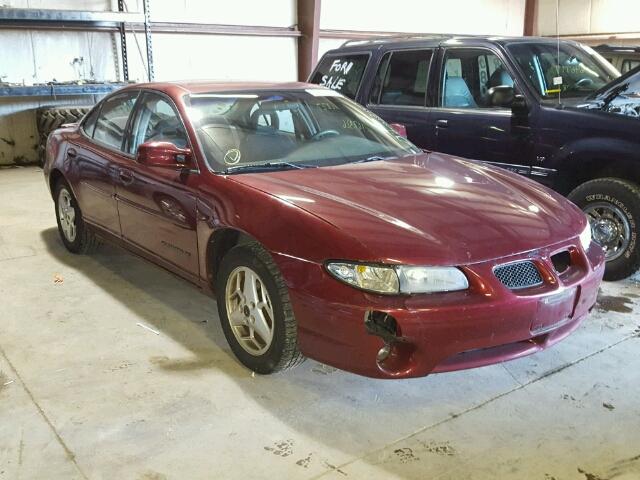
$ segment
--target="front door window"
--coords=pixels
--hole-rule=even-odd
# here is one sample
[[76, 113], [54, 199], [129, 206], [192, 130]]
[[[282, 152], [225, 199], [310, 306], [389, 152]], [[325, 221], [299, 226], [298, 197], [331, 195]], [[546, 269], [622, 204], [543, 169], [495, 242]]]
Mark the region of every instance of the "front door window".
[[185, 148], [188, 144], [186, 132], [180, 118], [171, 103], [161, 95], [147, 92], [145, 92], [140, 100], [131, 131], [131, 135], [128, 144], [128, 151], [133, 154], [136, 152], [139, 145], [146, 142], [168, 142], [173, 144], [180, 148]]
[[490, 51], [483, 49], [460, 49], [451, 49], [446, 52], [442, 74], [441, 105], [446, 108], [496, 108], [505, 107], [504, 102], [505, 93], [503, 89], [499, 98], [496, 94], [496, 87], [507, 87], [514, 88], [514, 81], [500, 58]]

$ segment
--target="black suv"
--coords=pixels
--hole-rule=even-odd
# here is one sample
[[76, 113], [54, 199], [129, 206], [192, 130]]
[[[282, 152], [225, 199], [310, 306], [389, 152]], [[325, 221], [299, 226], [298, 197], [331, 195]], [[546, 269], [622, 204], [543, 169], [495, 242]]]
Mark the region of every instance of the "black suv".
[[[605, 249], [608, 263], [605, 278], [611, 280], [627, 277], [640, 267], [640, 248], [638, 234], [640, 223], [640, 122], [609, 107], [620, 88], [609, 88], [620, 73], [591, 48], [574, 42], [529, 37], [429, 36], [352, 41], [324, 55], [309, 80], [339, 91], [370, 109], [388, 122], [404, 125], [409, 139], [426, 150], [439, 151], [493, 164], [530, 177], [566, 195], [584, 210], [591, 222], [593, 238]], [[640, 94], [626, 91], [626, 99]]]

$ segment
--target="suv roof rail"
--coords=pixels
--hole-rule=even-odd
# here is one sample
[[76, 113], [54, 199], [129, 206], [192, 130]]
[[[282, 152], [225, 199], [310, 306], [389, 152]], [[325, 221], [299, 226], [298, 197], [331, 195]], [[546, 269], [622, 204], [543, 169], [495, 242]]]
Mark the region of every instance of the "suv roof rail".
[[617, 52], [636, 52], [634, 53], [640, 52], [640, 46], [628, 45], [617, 45], [601, 44], [593, 47], [596, 51]]
[[[386, 41], [401, 40], [421, 40], [438, 39], [458, 37], [473, 37], [476, 35], [446, 34], [414, 33], [391, 33], [387, 35], [380, 32], [362, 32], [363, 38], [359, 39], [350, 39], [345, 41], [341, 46], [342, 47], [358, 44], [367, 44], [378, 43]], [[370, 33], [370, 37], [366, 35]]]

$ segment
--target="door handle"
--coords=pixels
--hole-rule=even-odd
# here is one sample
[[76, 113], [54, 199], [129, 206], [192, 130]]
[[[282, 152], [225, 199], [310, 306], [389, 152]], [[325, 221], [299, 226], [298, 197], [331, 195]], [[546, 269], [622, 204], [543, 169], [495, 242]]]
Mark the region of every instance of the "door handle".
[[133, 173], [127, 170], [121, 169], [118, 171], [118, 175], [121, 182], [125, 185], [129, 185], [134, 182], [134, 178]]
[[73, 148], [68, 148], [67, 151], [67, 156], [71, 158], [75, 158], [77, 155], [77, 151]]
[[448, 120], [446, 119], [440, 119], [436, 121], [436, 128], [447, 128], [448, 126]]

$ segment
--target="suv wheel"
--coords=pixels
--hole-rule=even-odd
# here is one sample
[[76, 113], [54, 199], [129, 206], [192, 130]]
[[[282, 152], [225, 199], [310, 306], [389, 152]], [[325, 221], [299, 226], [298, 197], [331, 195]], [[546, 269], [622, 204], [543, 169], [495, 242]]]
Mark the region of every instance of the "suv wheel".
[[216, 278], [217, 303], [222, 329], [233, 352], [240, 362], [250, 369], [260, 374], [267, 374], [296, 366], [305, 359], [297, 348], [297, 325], [289, 299], [288, 290], [278, 269], [268, 253], [256, 243], [234, 247], [223, 259]]
[[634, 183], [614, 178], [601, 178], [584, 183], [571, 192], [568, 197], [586, 213], [590, 222], [593, 240], [602, 246], [606, 255], [607, 264], [604, 279], [609, 280], [618, 280], [628, 277], [640, 268], [640, 249], [638, 243], [638, 231], [640, 227], [640, 186]]

